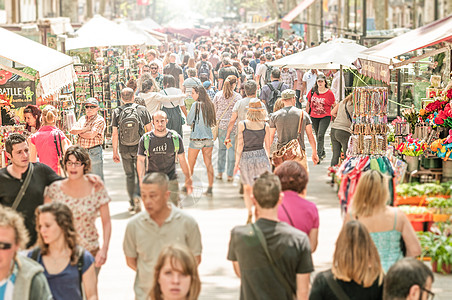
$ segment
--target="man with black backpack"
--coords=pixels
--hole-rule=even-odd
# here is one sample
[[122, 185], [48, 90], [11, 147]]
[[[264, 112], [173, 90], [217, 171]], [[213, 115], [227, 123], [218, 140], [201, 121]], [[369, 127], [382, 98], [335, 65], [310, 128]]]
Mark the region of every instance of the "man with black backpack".
[[122, 164], [126, 175], [127, 191], [129, 196], [130, 206], [129, 211], [136, 212], [140, 210], [139, 188], [139, 184], [137, 172], [137, 162], [138, 144], [142, 135], [147, 131], [150, 131], [152, 127], [151, 122], [151, 116], [145, 107], [134, 103], [134, 93], [132, 89], [128, 88], [124, 88], [121, 92], [121, 98], [125, 105], [116, 108], [113, 112], [112, 119], [112, 135], [113, 157], [114, 162], [118, 163], [122, 160]]
[[212, 73], [213, 68], [211, 64], [208, 60], [208, 53], [204, 51], [201, 55], [201, 61], [196, 64], [197, 76], [200, 80], [203, 76], [203, 78], [206, 78], [212, 82], [213, 82], [213, 71]]
[[271, 81], [264, 86], [262, 88], [259, 98], [266, 104], [268, 113], [272, 113], [274, 105], [280, 96], [281, 98], [281, 93], [285, 90], [289, 88], [288, 85], [280, 81], [280, 70], [276, 67], [272, 69], [271, 76]]

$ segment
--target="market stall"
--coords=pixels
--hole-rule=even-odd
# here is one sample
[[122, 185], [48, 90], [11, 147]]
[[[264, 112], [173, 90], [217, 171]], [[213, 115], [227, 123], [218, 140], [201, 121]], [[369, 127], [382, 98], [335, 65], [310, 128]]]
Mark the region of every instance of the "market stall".
[[7, 41], [0, 46], [0, 93], [0, 105], [3, 118], [0, 118], [0, 137], [1, 167], [5, 166], [7, 162], [3, 147], [3, 141], [11, 132], [24, 132], [24, 126], [18, 123], [23, 120], [23, 110], [26, 105], [31, 104], [41, 104], [53, 102], [58, 100], [58, 95], [64, 90], [71, 90], [77, 78], [73, 66], [73, 62], [71, 57], [36, 42], [4, 29], [0, 28], [0, 37], [3, 41]]

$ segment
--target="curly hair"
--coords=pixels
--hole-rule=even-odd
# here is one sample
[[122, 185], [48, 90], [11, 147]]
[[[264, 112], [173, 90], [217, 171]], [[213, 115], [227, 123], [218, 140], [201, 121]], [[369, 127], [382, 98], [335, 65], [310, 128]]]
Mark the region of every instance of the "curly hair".
[[[181, 245], [176, 244], [168, 246], [161, 251], [156, 263], [155, 267], [154, 280], [150, 295], [151, 300], [163, 300], [162, 290], [159, 281], [161, 271], [166, 261], [170, 262], [172, 269], [180, 272], [185, 275], [189, 275], [191, 279], [190, 288], [186, 297], [187, 300], [197, 300], [201, 290], [201, 283], [198, 272], [196, 259], [190, 250], [186, 247]], [[175, 266], [178, 262], [182, 268], [180, 271]]]
[[275, 169], [275, 173], [279, 178], [281, 182], [282, 189], [283, 191], [288, 190], [294, 191], [300, 194], [306, 188], [308, 181], [308, 175], [306, 169], [297, 162], [295, 161], [285, 161], [279, 166]]
[[85, 149], [78, 145], [73, 145], [66, 150], [63, 160], [65, 170], [67, 170], [67, 166], [66, 165], [69, 160], [69, 156], [72, 155], [77, 159], [75, 160], [81, 162], [84, 167], [84, 174], [87, 174], [91, 169], [91, 160], [89, 156], [88, 150]]
[[65, 241], [71, 251], [71, 265], [76, 265], [78, 260], [77, 245], [77, 233], [74, 225], [72, 212], [68, 206], [62, 203], [56, 202], [46, 204], [42, 205], [36, 208], [35, 214], [36, 218], [36, 230], [38, 233], [38, 244], [41, 249], [41, 254], [45, 255], [49, 253], [49, 245], [45, 243], [40, 232], [39, 218], [41, 214], [45, 213], [49, 213], [53, 215], [57, 224], [62, 230], [64, 234]]
[[27, 230], [24, 224], [24, 220], [20, 214], [11, 208], [0, 205], [0, 227], [8, 227], [12, 228], [15, 232], [15, 244], [19, 246], [20, 249], [25, 249], [26, 245], [29, 240], [29, 235]]

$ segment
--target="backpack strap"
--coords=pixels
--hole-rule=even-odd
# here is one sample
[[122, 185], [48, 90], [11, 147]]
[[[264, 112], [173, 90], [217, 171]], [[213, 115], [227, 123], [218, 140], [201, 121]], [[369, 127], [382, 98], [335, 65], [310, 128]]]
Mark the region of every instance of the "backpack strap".
[[275, 92], [275, 90], [272, 84], [270, 83], [272, 82], [268, 83], [267, 84], [267, 85], [273, 93], [274, 90]]
[[145, 133], [147, 134], [144, 134], [144, 146], [145, 150], [144, 152], [146, 156], [149, 156], [150, 139], [149, 133]]
[[169, 130], [171, 133], [174, 146], [176, 155], [177, 155], [180, 148], [180, 145], [179, 136], [177, 132], [173, 130]]
[[79, 286], [81, 293], [82, 297], [83, 297], [82, 278], [82, 274], [84, 262], [84, 250], [82, 247], [78, 247], [78, 255], [77, 268], [79, 275]]
[[277, 88], [277, 90], [279, 90], [280, 91], [284, 83], [285, 82], [280, 82]]

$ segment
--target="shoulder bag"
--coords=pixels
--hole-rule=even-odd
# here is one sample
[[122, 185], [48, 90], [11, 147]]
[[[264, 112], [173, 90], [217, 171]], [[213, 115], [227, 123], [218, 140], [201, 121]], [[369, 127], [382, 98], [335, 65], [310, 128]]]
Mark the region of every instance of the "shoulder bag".
[[336, 297], [340, 300], [351, 300], [334, 278], [332, 273], [331, 270], [329, 270], [324, 273], [323, 274], [326, 280], [328, 285]]
[[307, 171], [307, 160], [305, 150], [301, 146], [300, 135], [301, 137], [301, 131], [303, 127], [304, 121], [304, 111], [301, 111], [301, 115], [299, 120], [299, 124], [297, 134], [297, 138], [290, 141], [280, 149], [272, 153], [272, 164], [276, 167], [283, 163], [285, 161], [289, 160], [293, 160], [299, 162]]
[[251, 224], [253, 231], [257, 237], [270, 263], [271, 267], [274, 272], [276, 276], [278, 281], [283, 285], [287, 292], [288, 293], [293, 296], [294, 300], [296, 296], [296, 292], [283, 275], [281, 271], [276, 266], [274, 261], [269, 252], [267, 244], [264, 236], [262, 232], [258, 226], [254, 224]]
[[28, 172], [24, 181], [11, 207], [14, 210], [16, 210], [20, 203], [30, 183], [34, 168], [33, 163], [29, 163], [29, 167]]
[[213, 140], [214, 142], [218, 137], [219, 127], [219, 123], [220, 123], [222, 118], [226, 113], [233, 102], [233, 99], [234, 95], [232, 95], [231, 99], [227, 107], [220, 117], [216, 123], [216, 125], [212, 128]]

